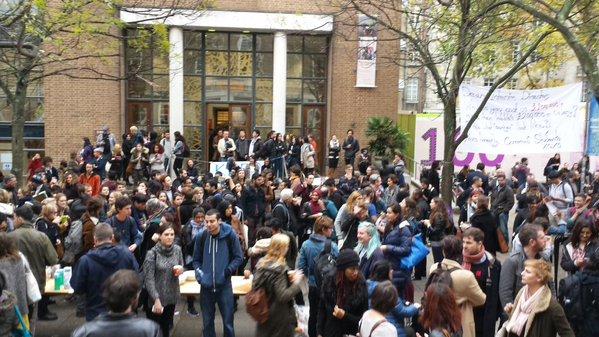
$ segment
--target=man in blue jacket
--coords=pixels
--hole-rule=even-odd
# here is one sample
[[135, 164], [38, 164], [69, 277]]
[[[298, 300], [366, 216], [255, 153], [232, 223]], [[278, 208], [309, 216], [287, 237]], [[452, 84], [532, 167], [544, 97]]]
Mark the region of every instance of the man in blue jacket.
[[231, 281], [231, 276], [241, 265], [243, 261], [243, 256], [238, 236], [231, 226], [221, 222], [219, 212], [215, 209], [210, 209], [205, 216], [205, 229], [195, 237], [193, 264], [197, 281], [201, 285], [200, 300], [204, 325], [203, 332], [203, 337], [215, 337], [215, 304], [218, 303], [224, 326], [224, 337], [234, 337], [234, 298]]
[[84, 294], [86, 300], [85, 311], [86, 321], [90, 321], [100, 314], [106, 312], [105, 304], [102, 298], [102, 287], [105, 280], [119, 270], [126, 269], [138, 271], [138, 265], [132, 253], [128, 251], [126, 247], [113, 244], [114, 235], [112, 227], [108, 224], [104, 223], [99, 223], [94, 230], [94, 249], [90, 251], [80, 259], [70, 281], [71, 286], [77, 294]]

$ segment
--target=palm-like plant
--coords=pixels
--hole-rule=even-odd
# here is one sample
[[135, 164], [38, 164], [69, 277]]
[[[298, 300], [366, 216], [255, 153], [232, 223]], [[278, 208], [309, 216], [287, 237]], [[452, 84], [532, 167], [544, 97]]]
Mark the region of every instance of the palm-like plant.
[[366, 135], [369, 139], [369, 146], [371, 154], [377, 157], [384, 158], [384, 157], [391, 158], [396, 154], [405, 151], [409, 142], [409, 134], [398, 127], [393, 120], [387, 117], [369, 117]]

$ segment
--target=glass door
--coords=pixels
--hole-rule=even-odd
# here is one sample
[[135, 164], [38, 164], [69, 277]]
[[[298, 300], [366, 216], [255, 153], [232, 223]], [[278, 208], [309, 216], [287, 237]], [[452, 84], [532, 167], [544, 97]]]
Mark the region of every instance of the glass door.
[[252, 120], [251, 115], [252, 115], [251, 108], [250, 104], [230, 104], [229, 107], [229, 129], [231, 138], [237, 139], [240, 131], [245, 131], [247, 138], [251, 137]]
[[317, 145], [316, 149], [317, 155], [317, 165], [323, 169], [324, 155], [327, 153], [328, 141], [324, 136], [326, 121], [326, 115], [325, 111], [326, 107], [322, 105], [303, 105], [303, 123], [304, 135], [308, 136], [311, 135], [315, 140]]

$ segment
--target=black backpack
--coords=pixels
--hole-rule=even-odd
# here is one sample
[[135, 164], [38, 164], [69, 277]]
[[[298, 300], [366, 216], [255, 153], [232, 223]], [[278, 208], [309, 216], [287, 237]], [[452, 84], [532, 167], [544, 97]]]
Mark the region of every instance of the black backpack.
[[314, 269], [314, 273], [316, 281], [317, 286], [320, 290], [325, 276], [332, 273], [335, 269], [336, 265], [336, 260], [332, 254], [332, 244], [330, 240], [326, 240], [325, 243], [324, 249], [317, 257], [315, 261]]
[[442, 267], [442, 263], [439, 262], [436, 269], [428, 276], [425, 286], [425, 292], [431, 284], [435, 283], [440, 284], [444, 284], [451, 288], [453, 284], [452, 282], [451, 273], [456, 270], [458, 270], [461, 268], [455, 267], [449, 269], [445, 269]]
[[190, 149], [188, 145], [184, 142], [183, 145], [183, 149], [181, 155], [182, 157], [186, 158], [190, 156]]
[[[559, 288], [558, 300], [564, 309], [567, 318], [571, 325], [574, 326], [578, 325], [584, 320], [585, 312], [583, 308], [582, 294], [583, 292], [580, 272], [560, 280], [559, 284]], [[593, 294], [584, 294], [588, 296]]]

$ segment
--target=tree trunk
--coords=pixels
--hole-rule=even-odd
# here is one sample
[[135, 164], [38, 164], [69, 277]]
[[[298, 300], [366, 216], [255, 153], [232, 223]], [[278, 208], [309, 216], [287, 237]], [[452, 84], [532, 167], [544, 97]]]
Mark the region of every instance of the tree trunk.
[[445, 104], [443, 116], [444, 120], [444, 152], [442, 165], [441, 184], [441, 196], [445, 203], [450, 207], [453, 197], [453, 189], [452, 191], [454, 169], [453, 160], [457, 146], [455, 145], [456, 113], [456, 100], [453, 98], [449, 98]]
[[24, 164], [25, 155], [24, 150], [24, 134], [25, 116], [26, 94], [27, 87], [26, 83], [26, 79], [20, 78], [17, 82], [14, 96], [14, 100], [12, 103], [13, 108], [12, 127], [12, 170], [15, 175], [20, 186], [24, 186], [25, 179]]

